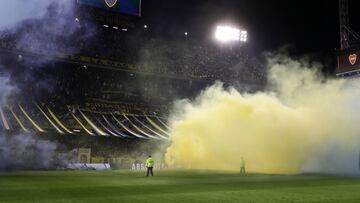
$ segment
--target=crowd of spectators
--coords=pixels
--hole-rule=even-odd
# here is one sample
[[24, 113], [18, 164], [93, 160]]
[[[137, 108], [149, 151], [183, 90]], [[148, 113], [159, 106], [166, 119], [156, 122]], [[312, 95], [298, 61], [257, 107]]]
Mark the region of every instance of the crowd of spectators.
[[20, 38], [10, 34], [3, 34], [1, 43], [19, 50], [45, 55], [50, 54], [54, 56], [74, 55], [83, 55], [103, 59], [115, 61], [120, 61], [127, 64], [130, 70], [142, 73], [149, 73], [161, 75], [169, 77], [177, 77], [193, 79], [220, 80], [227, 81], [237, 79], [255, 83], [258, 82], [263, 83], [266, 79], [266, 71], [265, 67], [256, 56], [252, 56], [245, 47], [237, 46], [230, 48], [221, 48], [212, 44], [196, 43], [182, 39], [172, 41], [147, 37], [145, 33], [133, 35], [129, 33], [100, 28], [94, 37], [84, 40], [79, 39], [75, 41], [66, 39], [61, 36], [52, 36], [50, 35], [45, 38], [36, 38], [32, 35], [23, 34]]
[[252, 56], [248, 51], [246, 47], [238, 46], [224, 48], [219, 47], [213, 44], [195, 43], [193, 41], [181, 39], [172, 41], [156, 38], [150, 38], [143, 35], [134, 35], [136, 36], [122, 32], [116, 32], [112, 30], [108, 30], [99, 36], [98, 40], [87, 44], [83, 47], [84, 53], [97, 57], [109, 59], [117, 61], [123, 61], [133, 65], [130, 67], [135, 67], [135, 71], [143, 73], [150, 73], [164, 75], [170, 77], [179, 77], [193, 79], [220, 80], [227, 81], [236, 79], [256, 83], [256, 82], [263, 83], [266, 79], [266, 70], [265, 66], [256, 56]]

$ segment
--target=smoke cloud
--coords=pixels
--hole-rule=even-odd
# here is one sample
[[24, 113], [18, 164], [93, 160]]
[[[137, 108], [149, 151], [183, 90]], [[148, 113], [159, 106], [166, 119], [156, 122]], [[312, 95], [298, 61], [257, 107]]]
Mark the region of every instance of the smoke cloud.
[[[29, 86], [36, 87], [35, 91], [41, 91], [51, 88], [51, 84], [44, 80], [36, 77], [33, 72], [34, 69], [43, 67], [47, 64], [52, 62], [57, 55], [72, 54], [76, 53], [79, 49], [78, 43], [89, 38], [93, 35], [94, 30], [89, 24], [75, 20], [77, 13], [75, 1], [69, 0], [14, 0], [2, 2], [0, 9], [0, 28], [1, 40], [11, 44], [16, 49], [27, 53], [29, 52], [38, 54], [38, 57], [27, 57], [19, 56], [19, 60], [14, 62], [8, 54], [1, 54], [0, 74], [0, 107], [5, 108], [11, 106], [12, 102], [9, 101], [20, 95], [16, 102], [21, 101], [21, 91]], [[59, 147], [56, 143], [41, 139], [32, 133], [25, 133], [13, 134], [13, 132], [0, 131], [0, 170], [25, 169], [45, 169], [63, 166], [72, 158], [57, 151]]]
[[55, 0], [31, 0], [27, 1], [19, 0], [14, 0], [2, 4], [0, 11], [0, 30], [1, 38], [8, 43], [10, 42], [16, 49], [26, 53], [34, 53], [38, 55], [37, 57], [21, 57], [23, 64], [27, 64], [27, 69], [31, 67], [36, 68], [41, 67], [48, 63], [53, 61], [58, 56], [62, 56], [75, 54], [79, 52], [82, 44], [89, 42], [91, 38], [95, 35], [95, 30], [93, 24], [86, 20], [78, 18], [80, 14], [77, 6], [76, 1], [70, 0], [61, 1]]
[[67, 162], [67, 157], [64, 153], [63, 155], [56, 151], [58, 147], [55, 143], [49, 141], [43, 140], [35, 139], [33, 135], [28, 133], [22, 133], [24, 134], [8, 135], [0, 134], [0, 170], [11, 170], [34, 169], [55, 169], [60, 167], [62, 168], [66, 166]]
[[[0, 171], [5, 170], [37, 169], [50, 169], [64, 167], [70, 161], [71, 157], [66, 154], [62, 154], [58, 152], [58, 145], [55, 143], [37, 138], [31, 133], [24, 133], [14, 134], [10, 132], [0, 131]], [[17, 88], [10, 83], [10, 78], [6, 75], [0, 76], [0, 108], [2, 109], [7, 106], [12, 95], [17, 92]]]
[[321, 65], [304, 60], [294, 60], [284, 56], [273, 56], [269, 61], [269, 79], [271, 83], [269, 90], [252, 94], [240, 92], [234, 88], [225, 89], [221, 83], [217, 83], [203, 91], [194, 101], [179, 101], [170, 119], [173, 130], [171, 138], [171, 144], [168, 148], [165, 157], [169, 166], [196, 169], [232, 170], [239, 170], [241, 157], [245, 159], [247, 169], [253, 172], [283, 174], [295, 174], [309, 172], [344, 174], [359, 174], [360, 127], [359, 122], [359, 116], [360, 82], [356, 80], [334, 79], [325, 79], [320, 72]]
[[10, 80], [8, 76], [4, 75], [0, 75], [0, 107], [1, 107], [8, 103], [8, 99], [10, 95], [12, 92], [16, 92], [16, 87], [15, 87], [10, 84]]
[[[10, 1], [6, 1], [2, 2], [2, 7], [1, 5], [0, 10], [1, 16], [3, 16], [0, 20], [0, 28], [1, 30], [6, 29], [11, 29], [15, 27], [17, 25], [25, 20], [32, 19], [42, 18], [46, 13], [47, 9], [52, 3], [57, 2], [54, 0], [30, 0], [26, 1], [20, 0], [14, 0]], [[69, 2], [67, 1], [58, 1], [61, 2]]]

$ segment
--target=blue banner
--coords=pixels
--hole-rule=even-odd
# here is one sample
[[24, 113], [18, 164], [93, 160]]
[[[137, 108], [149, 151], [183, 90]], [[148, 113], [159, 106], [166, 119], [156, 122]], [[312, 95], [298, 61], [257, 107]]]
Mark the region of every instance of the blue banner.
[[78, 3], [85, 5], [99, 8], [111, 11], [129, 15], [137, 16], [141, 16], [141, 0], [78, 0]]

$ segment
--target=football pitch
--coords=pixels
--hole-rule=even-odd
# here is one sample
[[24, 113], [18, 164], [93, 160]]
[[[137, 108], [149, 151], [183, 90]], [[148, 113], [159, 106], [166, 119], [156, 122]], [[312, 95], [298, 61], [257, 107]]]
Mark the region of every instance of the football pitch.
[[206, 203], [213, 202], [245, 202], [256, 203], [261, 202], [266, 203], [277, 202], [330, 202], [360, 202], [360, 179], [343, 177], [306, 175], [291, 176], [271, 175], [259, 175], [255, 174], [243, 176], [233, 173], [197, 171], [167, 171], [157, 172], [155, 177], [145, 177], [143, 172], [115, 171], [66, 171], [62, 172], [20, 172], [0, 173], [0, 202], [15, 203], [19, 202], [70, 203], [95, 203], [102, 202], [106, 203], [117, 202], [139, 202], [143, 203], [152, 202], [160, 203], [165, 202], [202, 202]]

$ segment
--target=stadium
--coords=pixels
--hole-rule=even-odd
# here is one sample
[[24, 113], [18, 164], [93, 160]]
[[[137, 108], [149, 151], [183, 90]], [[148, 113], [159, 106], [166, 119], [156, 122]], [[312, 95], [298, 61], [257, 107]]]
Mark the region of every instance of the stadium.
[[[309, 21], [320, 31], [306, 46], [296, 25], [272, 21], [275, 17], [267, 15], [268, 5], [254, 5], [247, 1], [228, 1], [221, 3], [202, 1], [197, 3], [130, 0], [74, 0], [70, 1], [14, 0], [14, 3], [0, 3], [0, 80], [0, 202], [359, 202], [360, 174], [360, 129], [358, 125], [357, 103], [360, 96], [358, 77], [360, 72], [358, 23], [352, 9], [359, 5], [350, 0], [331, 1], [323, 13], [314, 13], [305, 18], [289, 11], [279, 15], [282, 20], [287, 16], [299, 24]], [[295, 7], [290, 3], [274, 2], [279, 12]], [[318, 24], [323, 14], [341, 20], [329, 23]], [[325, 36], [322, 25], [336, 31]], [[294, 43], [299, 47], [287, 48], [287, 42]], [[311, 2], [297, 8], [303, 12]], [[150, 167], [154, 172], [155, 177], [148, 177]], [[320, 50], [314, 51], [314, 42]], [[331, 46], [340, 47], [334, 51]]]

